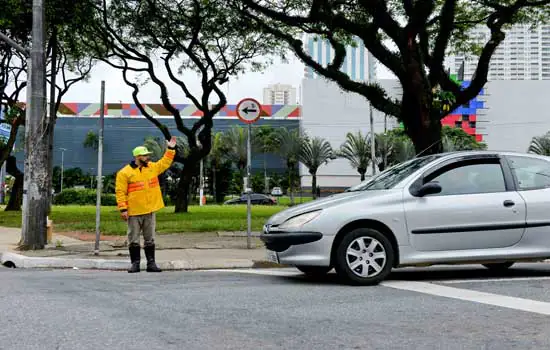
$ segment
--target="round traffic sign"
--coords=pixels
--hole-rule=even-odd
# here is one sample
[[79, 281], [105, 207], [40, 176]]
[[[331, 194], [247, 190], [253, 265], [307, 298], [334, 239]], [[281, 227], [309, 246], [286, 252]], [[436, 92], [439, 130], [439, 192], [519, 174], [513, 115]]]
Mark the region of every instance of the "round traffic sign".
[[260, 118], [261, 110], [261, 106], [259, 102], [254, 99], [250, 98], [245, 98], [238, 103], [236, 108], [239, 119], [245, 123], [250, 124], [254, 123]]

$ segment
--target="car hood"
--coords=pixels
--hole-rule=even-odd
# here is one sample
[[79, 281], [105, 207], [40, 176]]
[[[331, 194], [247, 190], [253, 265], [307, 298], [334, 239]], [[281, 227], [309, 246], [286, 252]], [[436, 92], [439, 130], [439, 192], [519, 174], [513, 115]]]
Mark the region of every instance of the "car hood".
[[357, 197], [366, 198], [372, 198], [386, 194], [387, 194], [387, 191], [359, 191], [357, 192], [346, 192], [334, 195], [295, 206], [284, 210], [274, 215], [268, 220], [267, 224], [274, 225], [279, 225], [292, 217], [305, 213], [320, 209], [325, 209], [336, 206], [344, 202], [347, 202]]

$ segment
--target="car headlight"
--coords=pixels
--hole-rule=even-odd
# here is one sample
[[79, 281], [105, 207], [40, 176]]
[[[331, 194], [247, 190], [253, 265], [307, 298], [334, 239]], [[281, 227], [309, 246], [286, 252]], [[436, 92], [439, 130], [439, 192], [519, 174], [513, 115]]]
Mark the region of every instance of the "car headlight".
[[279, 226], [279, 229], [283, 230], [292, 229], [296, 229], [311, 221], [321, 214], [321, 210], [316, 211], [310, 212], [293, 217], [289, 219]]

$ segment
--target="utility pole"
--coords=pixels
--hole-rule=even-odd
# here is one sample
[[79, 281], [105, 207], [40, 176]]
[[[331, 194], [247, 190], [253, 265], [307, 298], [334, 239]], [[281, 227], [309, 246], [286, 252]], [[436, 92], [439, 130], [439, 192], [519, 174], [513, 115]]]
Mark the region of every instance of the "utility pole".
[[25, 141], [24, 185], [23, 196], [22, 235], [21, 244], [22, 249], [43, 249], [47, 240], [47, 216], [49, 204], [48, 182], [49, 160], [49, 121], [47, 117], [45, 66], [45, 15], [44, 0], [33, 0], [32, 45], [30, 56], [30, 65], [27, 88], [29, 92], [26, 96], [30, 96], [26, 110]]
[[100, 124], [99, 131], [98, 154], [98, 168], [97, 173], [96, 216], [96, 236], [94, 254], [99, 256], [100, 229], [101, 203], [102, 188], [103, 182], [102, 176], [103, 156], [104, 117], [105, 105], [104, 99], [105, 93], [105, 81], [101, 81], [100, 109]]

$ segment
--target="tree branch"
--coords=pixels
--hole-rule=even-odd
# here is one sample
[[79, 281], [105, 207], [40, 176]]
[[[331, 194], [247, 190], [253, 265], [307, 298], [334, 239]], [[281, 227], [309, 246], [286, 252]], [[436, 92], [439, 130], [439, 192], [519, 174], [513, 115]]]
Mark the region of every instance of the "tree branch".
[[17, 43], [6, 35], [4, 33], [0, 32], [0, 39], [16, 50], [22, 54], [26, 57], [30, 57], [30, 51]]

